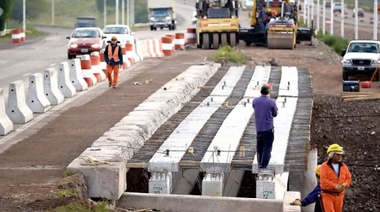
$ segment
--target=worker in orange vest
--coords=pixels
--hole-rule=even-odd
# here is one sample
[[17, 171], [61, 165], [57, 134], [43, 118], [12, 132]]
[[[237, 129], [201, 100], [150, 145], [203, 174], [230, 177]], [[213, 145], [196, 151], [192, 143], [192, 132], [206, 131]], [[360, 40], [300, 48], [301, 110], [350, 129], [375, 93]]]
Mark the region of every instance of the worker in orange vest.
[[333, 144], [329, 146], [327, 152], [328, 156], [328, 160], [324, 162], [321, 166], [320, 171], [320, 184], [322, 192], [322, 198], [323, 208], [325, 212], [343, 212], [343, 204], [345, 192], [345, 189], [350, 186], [352, 178], [351, 174], [346, 164], [342, 162], [342, 157], [344, 153], [343, 149], [344, 148], [337, 144]]
[[105, 61], [107, 64], [107, 76], [109, 83], [109, 87], [111, 87], [116, 88], [118, 81], [119, 69], [122, 68], [123, 62], [122, 50], [120, 46], [117, 43], [117, 38], [118, 37], [114, 36], [111, 39], [111, 43], [107, 45], [104, 51], [104, 55]]

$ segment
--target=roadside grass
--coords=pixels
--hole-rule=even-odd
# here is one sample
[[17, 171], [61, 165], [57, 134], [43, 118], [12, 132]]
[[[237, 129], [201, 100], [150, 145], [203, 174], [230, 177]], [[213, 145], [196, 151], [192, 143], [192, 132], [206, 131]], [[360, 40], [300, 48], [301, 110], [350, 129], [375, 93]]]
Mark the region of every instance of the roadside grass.
[[211, 60], [215, 62], [226, 61], [239, 64], [245, 64], [247, 61], [246, 56], [240, 52], [235, 48], [230, 47], [229, 45], [225, 45], [225, 46], [220, 47], [212, 56]]
[[327, 34], [325, 35], [323, 35], [321, 31], [316, 35], [317, 39], [321, 41], [327, 45], [335, 52], [340, 55], [342, 49], [346, 49], [348, 45], [349, 41], [339, 36], [335, 36]]

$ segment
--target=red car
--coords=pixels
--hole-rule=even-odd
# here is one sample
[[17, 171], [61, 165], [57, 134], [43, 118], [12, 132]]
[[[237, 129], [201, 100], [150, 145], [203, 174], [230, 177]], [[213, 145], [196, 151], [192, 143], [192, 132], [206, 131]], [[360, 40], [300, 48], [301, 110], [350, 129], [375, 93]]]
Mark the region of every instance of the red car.
[[105, 42], [103, 34], [103, 32], [100, 28], [94, 27], [86, 27], [82, 28], [76, 28], [72, 33], [70, 37], [66, 38], [69, 39], [68, 48], [67, 53], [68, 51], [68, 59], [71, 59], [76, 57], [76, 55], [80, 55], [89, 54], [96, 51], [99, 51], [105, 47]]

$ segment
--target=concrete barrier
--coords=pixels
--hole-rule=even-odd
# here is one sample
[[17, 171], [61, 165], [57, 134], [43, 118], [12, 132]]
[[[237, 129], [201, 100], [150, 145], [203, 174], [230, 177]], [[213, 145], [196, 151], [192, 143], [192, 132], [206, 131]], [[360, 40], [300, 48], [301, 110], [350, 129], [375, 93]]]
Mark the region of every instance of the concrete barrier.
[[142, 41], [138, 40], [136, 40], [135, 43], [135, 51], [137, 54], [140, 60], [140, 61], [144, 60], [144, 54], [143, 47], [144, 49]]
[[13, 129], [13, 124], [12, 122], [6, 113], [5, 108], [5, 104], [3, 92], [3, 89], [0, 88], [0, 135], [2, 136], [6, 135], [12, 131]]
[[283, 201], [279, 200], [269, 200], [249, 198], [223, 197], [213, 197], [189, 195], [176, 195], [172, 194], [168, 195], [164, 194], [150, 194], [140, 193], [124, 192], [118, 202], [116, 207], [123, 208], [153, 208], [159, 210], [170, 211], [193, 212], [208, 212], [212, 211], [223, 212], [237, 211], [242, 212], [256, 211], [279, 212], [283, 212]]
[[51, 109], [51, 105], [44, 92], [44, 86], [43, 77], [42, 73], [34, 73], [36, 74], [32, 74], [29, 78], [29, 83], [27, 99], [27, 104], [33, 113], [44, 113], [49, 110]]
[[68, 62], [63, 62], [58, 65], [58, 87], [61, 92], [65, 98], [69, 98], [75, 96], [76, 94], [76, 90], [74, 86], [70, 81], [70, 71], [69, 67]]
[[160, 40], [156, 39], [153, 40], [154, 46], [154, 50], [157, 57], [161, 57], [165, 56], [162, 50], [162, 44]]
[[51, 105], [57, 105], [63, 102], [64, 100], [64, 96], [60, 90], [58, 88], [58, 73], [56, 69], [54, 68], [49, 68], [44, 71], [44, 90], [45, 94]]
[[83, 91], [88, 89], [88, 86], [86, 82], [82, 76], [81, 70], [80, 59], [71, 59], [69, 63], [70, 67], [70, 71], [69, 74], [70, 80], [74, 87], [75, 87], [76, 91]]
[[6, 112], [8, 116], [14, 124], [24, 124], [28, 122], [34, 118], [33, 113], [26, 103], [25, 92], [23, 81], [19, 80], [9, 84], [9, 88], [8, 103], [6, 110]]

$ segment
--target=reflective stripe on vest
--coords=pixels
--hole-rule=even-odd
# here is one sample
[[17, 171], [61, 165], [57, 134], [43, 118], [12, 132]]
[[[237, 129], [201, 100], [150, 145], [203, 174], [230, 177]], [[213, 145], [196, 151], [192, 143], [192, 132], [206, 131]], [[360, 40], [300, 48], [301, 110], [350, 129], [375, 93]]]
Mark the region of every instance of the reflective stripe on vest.
[[118, 58], [119, 53], [119, 49], [118, 47], [120, 46], [116, 46], [115, 49], [114, 53], [112, 55], [112, 45], [109, 45], [108, 48], [108, 56], [109, 60], [114, 59], [115, 62], [119, 62], [119, 56]]

